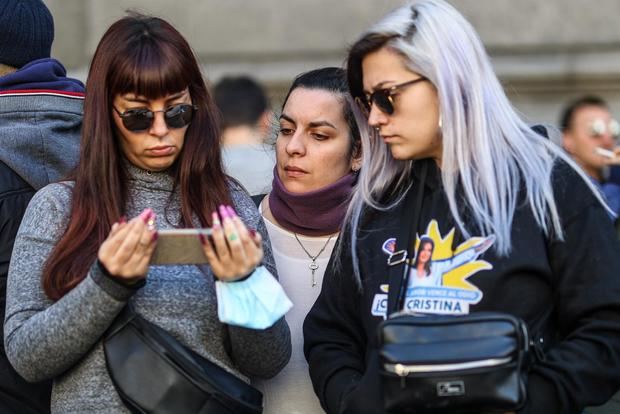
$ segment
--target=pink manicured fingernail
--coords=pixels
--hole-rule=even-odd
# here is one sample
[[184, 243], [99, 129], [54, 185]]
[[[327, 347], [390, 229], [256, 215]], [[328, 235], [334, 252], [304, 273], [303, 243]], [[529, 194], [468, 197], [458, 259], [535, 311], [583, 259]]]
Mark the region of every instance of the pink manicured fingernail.
[[140, 216], [145, 223], [147, 223], [153, 211], [147, 208], [140, 214]]
[[125, 216], [121, 216], [119, 220], [119, 223], [122, 224], [126, 223], [127, 221], [126, 222], [126, 218]]
[[229, 218], [230, 216], [227, 210], [226, 206], [222, 205], [220, 205], [219, 208], [220, 215], [222, 216], [222, 219]]
[[146, 222], [148, 230], [151, 231], [155, 230], [155, 226], [156, 216], [153, 212], [148, 218]]
[[235, 211], [231, 206], [227, 206], [226, 208], [228, 213], [229, 213], [230, 217], [237, 217], [237, 215]]
[[199, 233], [198, 236], [200, 241], [202, 245], [206, 245], [206, 240], [205, 236], [201, 233]]
[[254, 238], [256, 235], [256, 230], [251, 228], [248, 229], [248, 230], [251, 237]]
[[158, 238], [158, 234], [157, 232], [153, 233], [152, 240], [152, 241], [156, 241]]

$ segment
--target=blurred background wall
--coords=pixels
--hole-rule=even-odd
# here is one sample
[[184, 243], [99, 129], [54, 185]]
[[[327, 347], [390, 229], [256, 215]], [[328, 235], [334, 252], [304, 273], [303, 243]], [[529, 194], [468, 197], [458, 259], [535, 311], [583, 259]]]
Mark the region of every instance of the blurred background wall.
[[[395, 0], [59, 0], [45, 0], [55, 17], [56, 36], [52, 53], [66, 65], [70, 75], [85, 80], [90, 59], [101, 36], [108, 26], [129, 8], [163, 17], [176, 26], [187, 38], [203, 64], [205, 77], [212, 84], [225, 74], [250, 74], [266, 85], [276, 106], [293, 78], [299, 72], [326, 65], [342, 66], [347, 48], [362, 31], [386, 12], [403, 3]], [[556, 123], [561, 106], [571, 99], [585, 93], [597, 94], [607, 100], [617, 117], [620, 113], [620, 0], [450, 0], [475, 26], [487, 48], [497, 72], [511, 100], [528, 120]]]

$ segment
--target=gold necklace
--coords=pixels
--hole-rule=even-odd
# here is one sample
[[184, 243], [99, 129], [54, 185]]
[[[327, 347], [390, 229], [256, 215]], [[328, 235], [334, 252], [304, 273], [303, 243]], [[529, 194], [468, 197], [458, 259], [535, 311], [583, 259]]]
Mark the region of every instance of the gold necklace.
[[321, 255], [334, 235], [330, 235], [328, 239], [320, 250], [315, 256], [311, 255], [301, 242], [298, 237], [296, 233], [293, 233], [295, 238], [300, 246], [311, 261], [309, 268], [312, 273], [312, 287], [316, 287], [315, 274], [316, 271], [319, 267], [317, 263], [316, 264], [316, 259]]

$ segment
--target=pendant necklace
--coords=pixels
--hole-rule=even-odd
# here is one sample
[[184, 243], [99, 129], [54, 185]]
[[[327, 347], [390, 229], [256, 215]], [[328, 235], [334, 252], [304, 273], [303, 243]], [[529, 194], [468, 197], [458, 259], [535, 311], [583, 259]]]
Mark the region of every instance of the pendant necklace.
[[309, 268], [312, 273], [312, 287], [316, 287], [315, 272], [319, 267], [316, 260], [323, 252], [332, 238], [333, 238], [333, 233], [329, 238], [317, 254], [313, 256], [306, 249], [299, 239], [296, 233], [293, 233], [295, 238], [300, 246], [311, 261]]

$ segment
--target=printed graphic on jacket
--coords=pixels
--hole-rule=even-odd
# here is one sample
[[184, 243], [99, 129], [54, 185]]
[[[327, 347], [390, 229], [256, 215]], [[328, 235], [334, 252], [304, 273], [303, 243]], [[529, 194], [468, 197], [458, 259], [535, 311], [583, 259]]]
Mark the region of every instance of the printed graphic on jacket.
[[[416, 240], [414, 248], [415, 256], [409, 262], [409, 275], [404, 306], [404, 310], [417, 313], [438, 314], [449, 314], [456, 315], [469, 313], [469, 306], [477, 303], [483, 298], [483, 293], [474, 285], [466, 280], [473, 275], [482, 270], [489, 270], [493, 267], [490, 263], [479, 258], [493, 243], [495, 239], [493, 235], [486, 237], [473, 237], [465, 241], [452, 250], [452, 245], [455, 232], [453, 227], [444, 238], [440, 233], [438, 224], [435, 219], [428, 224], [425, 234], [416, 236]], [[371, 313], [376, 316], [385, 316], [385, 306], [387, 302], [387, 285], [380, 285], [381, 293], [376, 294]], [[392, 238], [383, 243], [383, 251], [387, 254], [394, 252], [395, 240]]]

